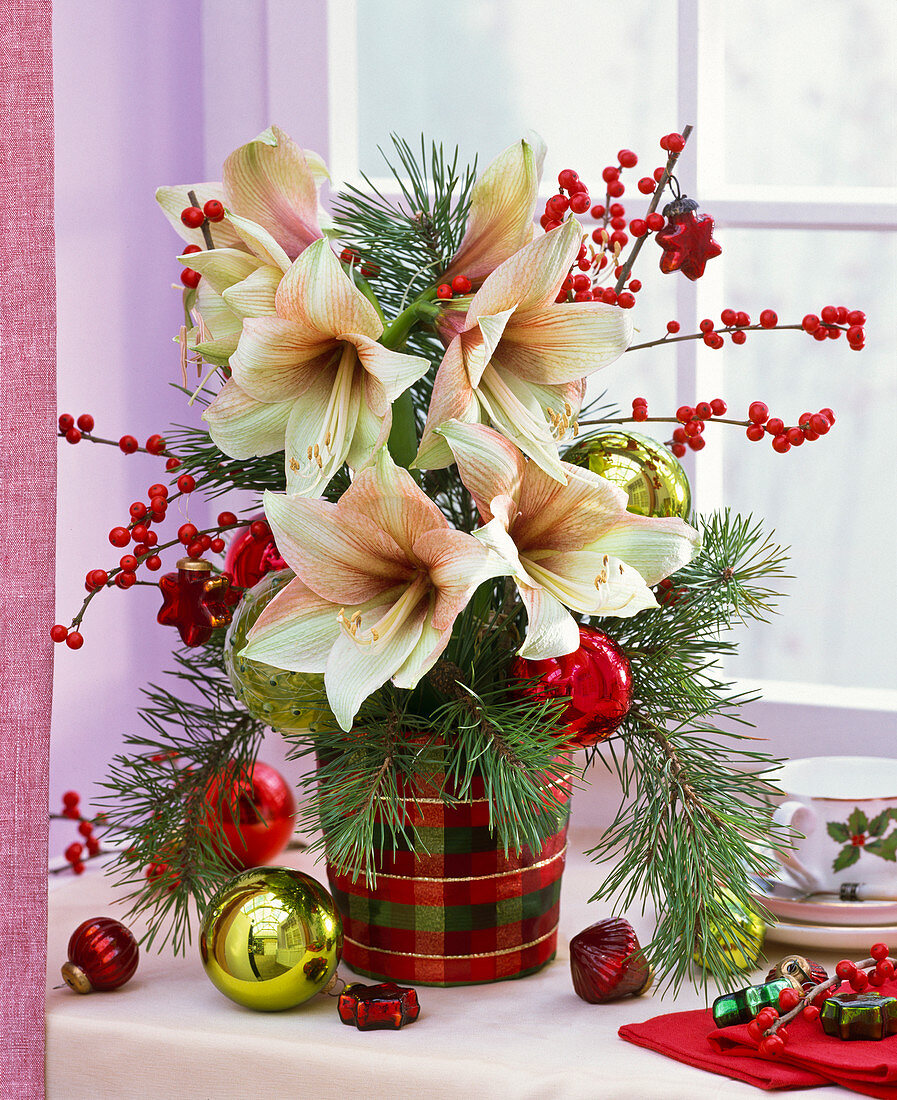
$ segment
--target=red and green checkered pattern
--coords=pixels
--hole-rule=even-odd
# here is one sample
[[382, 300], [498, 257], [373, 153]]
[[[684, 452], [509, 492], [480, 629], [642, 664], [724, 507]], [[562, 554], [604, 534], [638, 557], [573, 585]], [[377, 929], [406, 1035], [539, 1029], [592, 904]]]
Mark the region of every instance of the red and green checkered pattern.
[[499, 851], [488, 827], [489, 809], [481, 784], [471, 800], [448, 806], [427, 790], [406, 804], [408, 815], [415, 823], [422, 847], [384, 851], [376, 863], [377, 884], [371, 889], [361, 875], [356, 881], [327, 865], [331, 891], [343, 919], [344, 941], [343, 959], [354, 971], [369, 977], [410, 984], [465, 985], [520, 977], [538, 970], [555, 956], [560, 890], [566, 847], [566, 824], [534, 854], [527, 849], [515, 854]]

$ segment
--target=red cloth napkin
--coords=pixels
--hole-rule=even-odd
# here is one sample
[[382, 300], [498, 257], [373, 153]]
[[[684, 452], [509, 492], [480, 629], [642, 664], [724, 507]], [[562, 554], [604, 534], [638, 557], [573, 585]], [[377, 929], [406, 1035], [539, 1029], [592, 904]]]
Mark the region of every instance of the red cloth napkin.
[[[811, 1021], [799, 1016], [787, 1026], [788, 1040], [783, 1054], [777, 1059], [763, 1058], [748, 1035], [746, 1024], [720, 1029], [714, 1026], [710, 1009], [658, 1016], [643, 1023], [624, 1025], [619, 1031], [621, 1038], [687, 1064], [743, 1081], [766, 1090], [813, 1087], [833, 1083], [863, 1095], [897, 1100], [897, 1036], [878, 1041], [844, 1041], [825, 1035], [818, 1021]], [[884, 994], [897, 995], [896, 981], [881, 989]]]

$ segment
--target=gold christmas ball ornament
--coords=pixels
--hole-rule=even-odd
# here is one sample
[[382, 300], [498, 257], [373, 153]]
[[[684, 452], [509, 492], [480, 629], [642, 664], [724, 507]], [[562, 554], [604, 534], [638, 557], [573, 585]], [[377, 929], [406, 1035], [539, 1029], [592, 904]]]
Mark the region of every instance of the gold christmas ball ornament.
[[[729, 927], [724, 931], [711, 922], [708, 927], [708, 933], [722, 949], [722, 953], [730, 962], [734, 969], [748, 971], [756, 968], [761, 955], [767, 926], [756, 912], [742, 905], [729, 890], [723, 888], [718, 898], [730, 913]], [[698, 939], [693, 955], [694, 962], [705, 968], [707, 952], [703, 943]]]
[[301, 673], [283, 670], [239, 655], [240, 650], [245, 646], [248, 633], [266, 606], [295, 577], [291, 569], [268, 572], [253, 588], [245, 592], [235, 612], [225, 640], [224, 663], [236, 696], [253, 716], [274, 729], [287, 731], [313, 728], [323, 720], [332, 716], [326, 705], [323, 675]]
[[587, 469], [605, 478], [629, 494], [628, 510], [635, 514], [648, 517], [677, 517], [687, 520], [691, 509], [691, 491], [684, 469], [675, 457], [660, 443], [652, 438], [632, 432], [615, 429], [601, 429], [583, 436], [563, 455], [564, 460]]
[[223, 994], [240, 1005], [260, 1011], [280, 1011], [299, 1005], [327, 987], [335, 974], [342, 952], [342, 922], [329, 893], [311, 876], [289, 868], [261, 867], [243, 872], [227, 882], [209, 902], [200, 931], [200, 954], [208, 977]]

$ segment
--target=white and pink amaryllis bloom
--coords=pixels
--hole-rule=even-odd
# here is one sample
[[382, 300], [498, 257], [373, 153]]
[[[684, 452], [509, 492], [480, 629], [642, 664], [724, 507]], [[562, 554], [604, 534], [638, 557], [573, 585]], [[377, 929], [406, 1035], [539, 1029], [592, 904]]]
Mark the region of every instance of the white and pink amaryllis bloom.
[[275, 290], [275, 315], [245, 318], [236, 351], [229, 357], [232, 375], [203, 415], [215, 444], [229, 456], [240, 459], [284, 450], [288, 493], [304, 496], [318, 496], [345, 462], [355, 471], [365, 465], [390, 434], [392, 402], [430, 369], [428, 360], [390, 350], [377, 342], [385, 328], [375, 308], [347, 276], [327, 241], [314, 241], [291, 266]]
[[263, 611], [249, 633], [243, 655], [279, 668], [308, 673], [324, 673], [328, 702], [341, 727], [348, 731], [363, 700], [390, 679], [400, 688], [412, 688], [436, 662], [449, 640], [454, 622], [482, 581], [510, 573], [506, 563], [472, 535], [453, 529], [434, 503], [419, 489], [407, 471], [396, 466], [384, 447], [373, 464], [360, 473], [337, 503], [265, 493], [265, 510], [281, 554], [297, 575]]
[[580, 645], [578, 622], [568, 613], [628, 617], [658, 604], [650, 587], [688, 563], [700, 549], [699, 533], [679, 518], [646, 518], [627, 512], [627, 493], [591, 471], [563, 462], [564, 484], [549, 476], [496, 431], [484, 426], [450, 422], [439, 429], [456, 459], [460, 478], [475, 500], [485, 525], [473, 534], [508, 562], [528, 615], [528, 631], [520, 655], [539, 660], [572, 652]]
[[426, 470], [451, 465], [452, 451], [436, 430], [449, 420], [490, 424], [511, 440], [547, 473], [562, 482], [564, 478], [557, 451], [557, 438], [565, 433], [580, 412], [584, 377], [619, 358], [631, 341], [633, 329], [628, 311], [598, 302], [556, 303], [557, 294], [579, 251], [583, 229], [573, 218], [522, 248], [489, 275], [472, 300], [465, 318], [457, 313], [459, 329], [450, 342], [436, 376], [428, 416], [415, 465]]

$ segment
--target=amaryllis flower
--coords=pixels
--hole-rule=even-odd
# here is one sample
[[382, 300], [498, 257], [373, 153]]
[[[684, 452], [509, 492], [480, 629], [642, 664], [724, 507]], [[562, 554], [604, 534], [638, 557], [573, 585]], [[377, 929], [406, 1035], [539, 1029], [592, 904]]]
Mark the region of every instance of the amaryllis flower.
[[363, 700], [390, 679], [400, 688], [412, 688], [435, 663], [448, 643], [454, 621], [481, 582], [510, 572], [505, 563], [473, 536], [454, 529], [406, 471], [395, 465], [384, 447], [373, 464], [360, 473], [337, 503], [265, 493], [265, 509], [280, 552], [297, 575], [262, 612], [249, 634], [244, 656], [284, 669], [324, 675], [328, 702], [342, 728], [348, 730]]
[[476, 286], [500, 264], [533, 239], [534, 233], [533, 221], [546, 148], [542, 138], [532, 133], [528, 139], [522, 139], [503, 151], [477, 180], [471, 192], [471, 200], [465, 234], [458, 249], [442, 279], [448, 283], [455, 275], [464, 275]]
[[[185, 241], [206, 249], [203, 231], [185, 226], [180, 219], [181, 212], [191, 204], [187, 193], [193, 190], [201, 207], [210, 199], [218, 199], [227, 211], [259, 225], [270, 234], [292, 261], [307, 247], [321, 236], [318, 208], [318, 188], [328, 174], [323, 162], [317, 154], [302, 149], [277, 126], [272, 125], [255, 139], [232, 152], [223, 164], [223, 182], [159, 187], [156, 198], [172, 225]], [[245, 242], [227, 216], [223, 221], [211, 224], [210, 231], [216, 247], [245, 248]]]
[[392, 351], [377, 343], [384, 327], [374, 307], [348, 277], [325, 239], [312, 243], [291, 266], [276, 289], [274, 316], [246, 317], [236, 351], [229, 357], [232, 375], [204, 414], [213, 440], [230, 457], [245, 458], [285, 450], [287, 491], [304, 496], [318, 495], [345, 461], [356, 470], [365, 464], [390, 433], [392, 402], [430, 368], [427, 360]]
[[572, 652], [580, 646], [578, 625], [567, 609], [583, 614], [628, 617], [658, 604], [649, 587], [686, 565], [701, 547], [698, 532], [678, 518], [646, 518], [627, 512], [627, 493], [591, 471], [562, 462], [566, 484], [553, 479], [498, 433], [488, 427], [451, 422], [438, 429], [453, 451], [462, 481], [475, 500], [485, 525], [474, 534], [509, 563], [528, 616], [528, 632], [520, 654], [536, 660]]
[[632, 339], [632, 323], [627, 310], [597, 302], [556, 303], [555, 298], [580, 248], [581, 226], [571, 219], [521, 249], [492, 273], [472, 299], [468, 313], [449, 344], [435, 379], [428, 417], [415, 465], [427, 469], [450, 466], [453, 454], [436, 429], [449, 420], [492, 424], [551, 476], [564, 481], [555, 438], [564, 434], [580, 411], [584, 377], [618, 358]]

